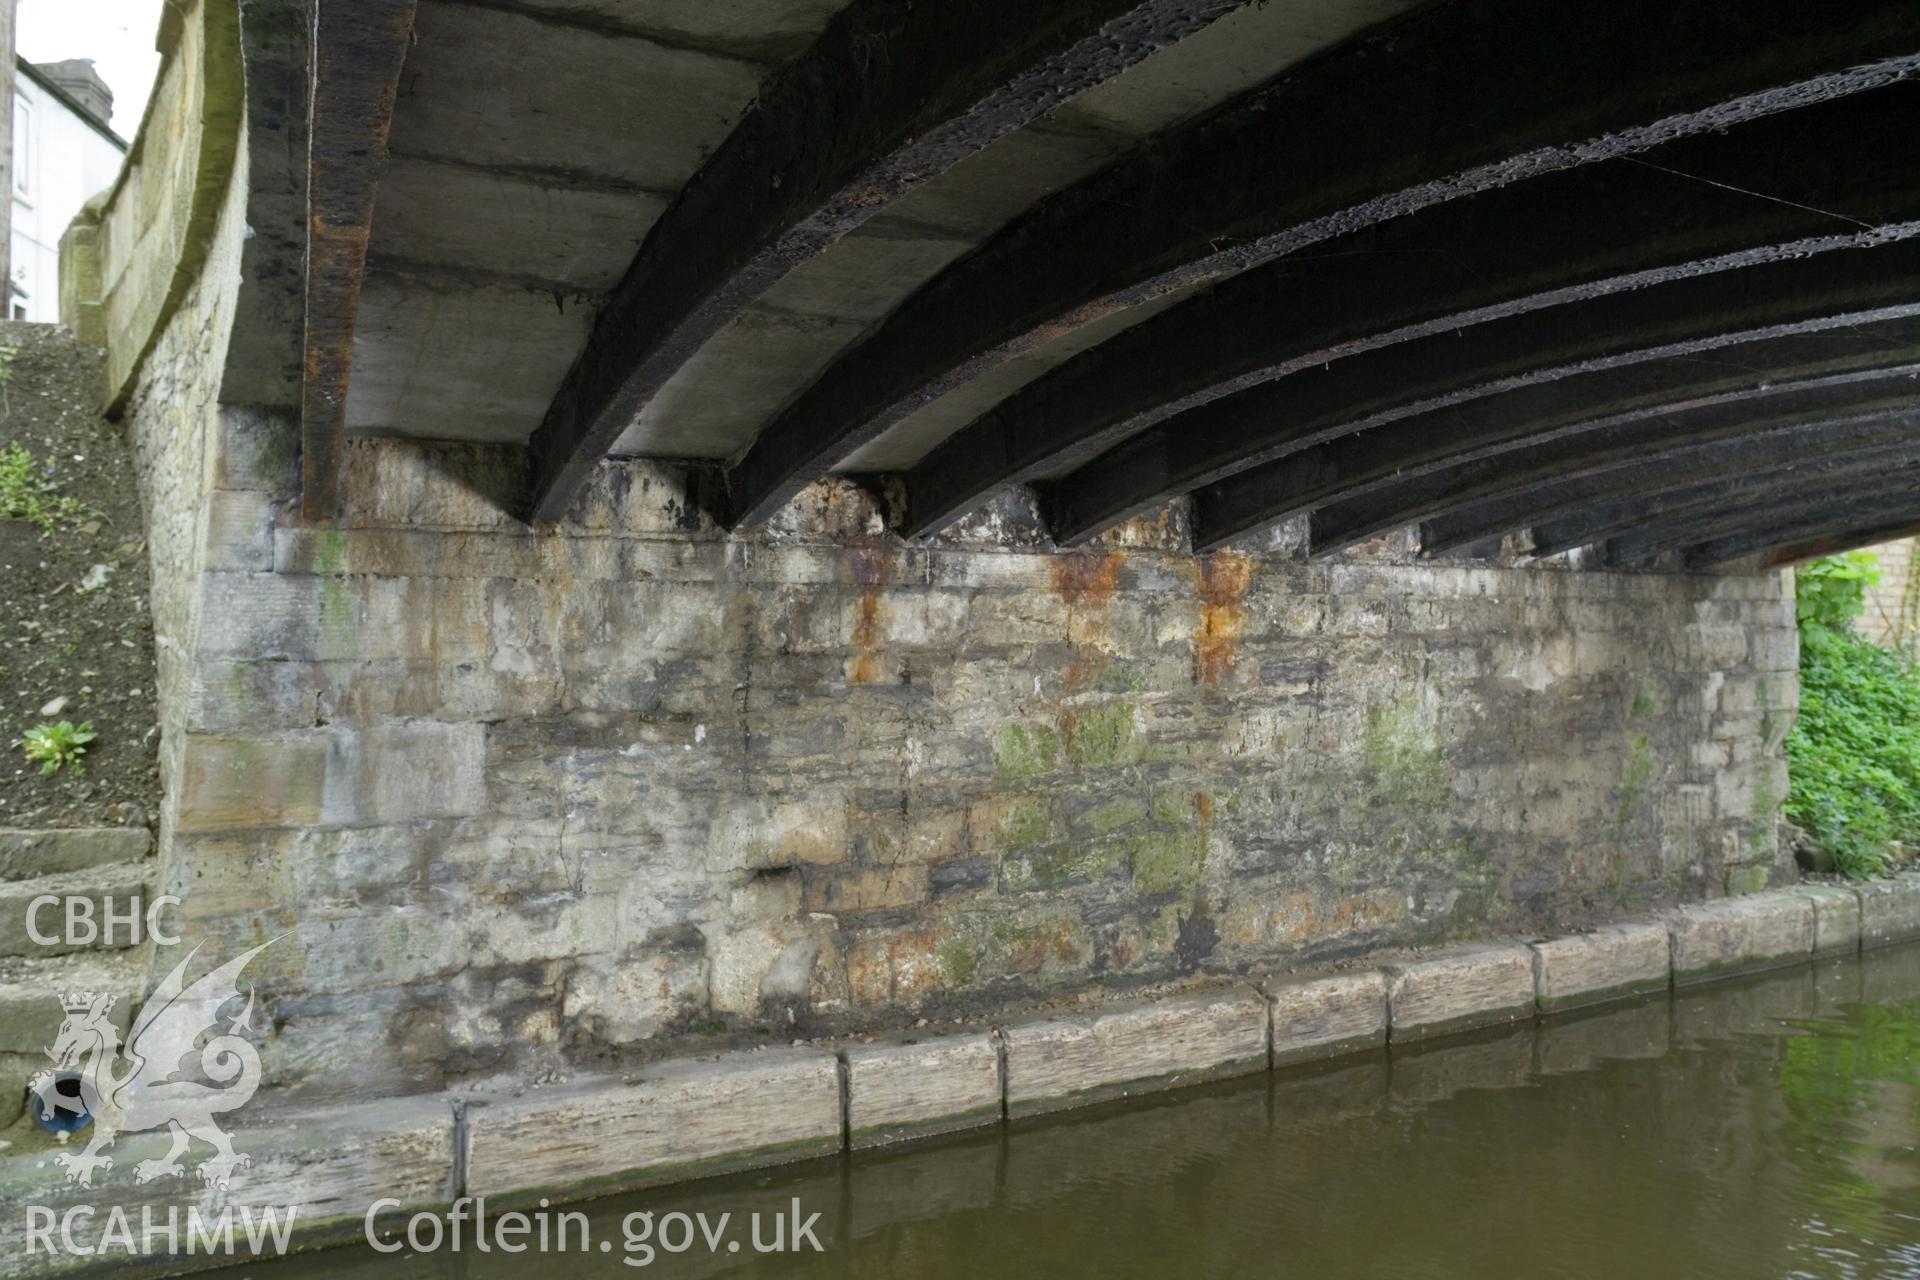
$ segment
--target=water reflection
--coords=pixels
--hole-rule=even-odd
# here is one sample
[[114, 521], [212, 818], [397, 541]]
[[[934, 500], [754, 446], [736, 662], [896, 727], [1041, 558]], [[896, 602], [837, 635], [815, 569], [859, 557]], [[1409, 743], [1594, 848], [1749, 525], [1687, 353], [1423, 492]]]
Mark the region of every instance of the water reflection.
[[[304, 1276], [484, 1278], [557, 1273], [573, 1275], [952, 1277], [1339, 1277], [1920, 1276], [1920, 947], [1651, 1000], [1604, 1013], [1036, 1122], [889, 1153], [659, 1190], [590, 1206], [595, 1251], [566, 1257], [463, 1253], [373, 1258], [362, 1248], [269, 1267], [283, 1280]], [[624, 1262], [623, 1216], [640, 1211], [728, 1214], [741, 1252], [656, 1254], [643, 1271]], [[794, 1199], [819, 1218], [820, 1255], [756, 1256], [748, 1243], [747, 1215], [784, 1213]]]

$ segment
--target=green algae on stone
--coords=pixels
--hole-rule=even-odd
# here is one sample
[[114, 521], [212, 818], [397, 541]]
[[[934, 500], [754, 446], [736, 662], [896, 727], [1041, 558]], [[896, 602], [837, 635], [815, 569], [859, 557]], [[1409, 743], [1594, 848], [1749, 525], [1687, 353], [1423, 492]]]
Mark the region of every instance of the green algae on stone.
[[1044, 843], [1056, 837], [1056, 829], [1050, 803], [1044, 796], [1028, 794], [1013, 798], [1002, 809], [994, 825], [994, 834], [1000, 848], [1010, 850]]
[[936, 955], [948, 984], [955, 987], [966, 986], [972, 981], [978, 969], [979, 959], [973, 946], [961, 939], [951, 939], [939, 945]]
[[1643, 789], [1653, 776], [1654, 766], [1648, 736], [1642, 732], [1635, 732], [1630, 736], [1628, 753], [1622, 771], [1619, 795], [1618, 827], [1623, 831], [1633, 818], [1636, 804]]
[[1044, 725], [1027, 725], [1016, 722], [1004, 726], [994, 740], [993, 749], [996, 770], [1002, 777], [1026, 777], [1042, 773], [1052, 768], [1059, 753], [1059, 740], [1052, 728]]
[[1083, 768], [1098, 768], [1120, 763], [1132, 757], [1135, 744], [1134, 709], [1129, 705], [1121, 704], [1095, 711], [1086, 712], [1070, 719], [1067, 742], [1068, 754], [1075, 764]]
[[1096, 836], [1105, 835], [1137, 823], [1143, 818], [1144, 806], [1137, 796], [1127, 795], [1090, 807], [1072, 816], [1071, 824], [1077, 834]]
[[1135, 888], [1142, 893], [1159, 893], [1188, 886], [1198, 881], [1204, 869], [1207, 852], [1207, 832], [1195, 827], [1171, 832], [1151, 832], [1136, 837], [1133, 843], [1133, 875]]
[[1001, 862], [1001, 888], [1011, 892], [1057, 888], [1067, 884], [1099, 879], [1124, 862], [1124, 850], [1110, 840], [1087, 845], [1063, 843], [1032, 848], [1004, 857]]

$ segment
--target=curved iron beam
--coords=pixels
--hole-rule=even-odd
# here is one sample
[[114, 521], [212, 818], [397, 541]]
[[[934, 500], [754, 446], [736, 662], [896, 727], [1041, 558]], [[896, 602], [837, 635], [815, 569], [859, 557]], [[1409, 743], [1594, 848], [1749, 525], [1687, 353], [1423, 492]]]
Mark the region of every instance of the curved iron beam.
[[1850, 526], [1862, 512], [1904, 512], [1907, 518], [1920, 518], [1920, 461], [1836, 489], [1825, 477], [1816, 476], [1700, 514], [1679, 518], [1605, 543], [1605, 562], [1620, 567], [1643, 565], [1669, 551], [1696, 548], [1706, 544], [1775, 530], [1788, 531], [1809, 527]]
[[1873, 430], [1808, 427], [1773, 438], [1737, 439], [1611, 474], [1610, 496], [1568, 499], [1563, 505], [1573, 513], [1533, 530], [1533, 555], [1553, 555], [1648, 528], [1664, 520], [1703, 513], [1747, 495], [1783, 486], [1799, 478], [1820, 474], [1831, 482], [1913, 458], [1920, 447], [1920, 419], [1910, 418]]
[[[1314, 552], [1323, 555], [1422, 519], [1424, 548], [1434, 553], [1457, 549], [1552, 517], [1561, 510], [1554, 486], [1581, 481], [1644, 461], [1737, 438], [1791, 430], [1815, 423], [1860, 424], [1902, 412], [1920, 402], [1920, 325], [1910, 321], [1858, 335], [1864, 341], [1837, 359], [1833, 350], [1806, 355], [1780, 350], [1781, 344], [1759, 344], [1748, 380], [1708, 377], [1669, 386], [1633, 408], [1612, 412], [1605, 385], [1589, 398], [1532, 415], [1533, 430], [1523, 437], [1418, 467], [1368, 491], [1327, 504], [1314, 513]], [[1504, 399], [1477, 408], [1476, 418], [1499, 413]]]
[[1679, 140], [1648, 152], [1641, 163], [1585, 166], [1428, 209], [1247, 272], [1138, 324], [1050, 371], [948, 438], [901, 476], [907, 500], [902, 533], [922, 537], [964, 514], [998, 486], [1040, 480], [1190, 409], [1332, 360], [1504, 317], [1691, 276], [1897, 238], [1920, 229], [1920, 164], [1888, 164], [1888, 156], [1911, 153], [1920, 129], [1920, 85], [1900, 84], [1740, 126], [1728, 135]]
[[1333, 504], [1315, 514], [1324, 536], [1323, 554], [1416, 519], [1422, 520], [1422, 547], [1432, 554], [1444, 553], [1560, 517], [1582, 503], [1632, 495], [1644, 482], [1634, 468], [1642, 463], [1666, 476], [1703, 448], [1776, 439], [1789, 448], [1795, 433], [1831, 431], [1860, 432], [1866, 437], [1889, 429], [1920, 401], [1920, 344], [1903, 352], [1912, 363], [1761, 387], [1710, 399], [1706, 405], [1676, 412], [1658, 411], [1633, 415], [1633, 425], [1603, 425], [1568, 446], [1554, 441], [1417, 478], [1404, 485], [1350, 502]]
[[772, 74], [752, 108], [656, 223], [625, 276], [602, 308], [589, 339], [530, 441], [535, 473], [531, 518], [549, 522], [563, 515], [587, 476], [661, 387], [719, 329], [798, 264], [814, 257], [903, 194], [1058, 104], [1242, 6], [1248, 0], [980, 0], [966, 4], [858, 0], [835, 17], [805, 56]]
[[1664, 539], [1638, 541], [1625, 555], [1617, 555], [1609, 542], [1606, 561], [1622, 568], [1637, 568], [1669, 551], [1677, 551], [1688, 568], [1706, 568], [1768, 549], [1834, 533], [1910, 524], [1920, 517], [1920, 465], [1887, 472], [1882, 480], [1857, 487], [1836, 501], [1833, 492], [1805, 494], [1799, 503], [1763, 503], [1713, 524], [1698, 524]]
[[[1920, 314], [1920, 241], [1688, 280], [1481, 326], [1462, 339], [1444, 336], [1407, 343], [1214, 403], [1175, 420], [1063, 479], [1048, 492], [1045, 508], [1057, 538], [1070, 544], [1180, 491], [1195, 490], [1195, 536], [1210, 546], [1264, 524], [1403, 478], [1410, 473], [1526, 442], [1547, 425], [1673, 401], [1771, 377], [1783, 356], [1801, 369], [1846, 354], [1859, 337], [1808, 338]], [[1764, 343], [1774, 346], [1705, 363], [1702, 354]]]
[[991, 366], [1116, 312], [1248, 269], [1299, 248], [1462, 196], [1894, 82], [1920, 68], [1920, 15], [1907, 0], [1845, 0], [1814, 12], [1798, 0], [1752, 0], [1686, 5], [1647, 0], [1567, 6], [1546, 23], [1526, 0], [1456, 0], [1420, 10], [1370, 38], [1312, 62], [1043, 202], [913, 295], [773, 420], [724, 479], [729, 524], [762, 521], [819, 474], [916, 408]]
[[1837, 534], [1822, 534], [1800, 543], [1774, 547], [1764, 556], [1760, 568], [1764, 571], [1790, 566], [1806, 560], [1832, 555], [1859, 548], [1920, 535], [1920, 524], [1909, 520], [1876, 527], [1856, 528]]

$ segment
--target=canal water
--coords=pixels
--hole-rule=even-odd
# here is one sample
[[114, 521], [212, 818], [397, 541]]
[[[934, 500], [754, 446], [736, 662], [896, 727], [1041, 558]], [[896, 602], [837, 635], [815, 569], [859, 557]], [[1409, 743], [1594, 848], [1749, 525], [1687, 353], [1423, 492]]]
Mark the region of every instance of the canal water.
[[[588, 1248], [562, 1254], [343, 1250], [249, 1270], [287, 1280], [305, 1276], [428, 1277], [608, 1276], [1053, 1277], [1405, 1277], [1411, 1280], [1501, 1277], [1920, 1277], [1920, 947], [1815, 965], [1494, 1034], [1151, 1098], [892, 1151], [668, 1188], [587, 1205]], [[790, 1234], [796, 1200], [822, 1251], [759, 1255], [753, 1247], [772, 1245], [774, 1220]], [[711, 1248], [697, 1228], [699, 1214], [716, 1233]]]

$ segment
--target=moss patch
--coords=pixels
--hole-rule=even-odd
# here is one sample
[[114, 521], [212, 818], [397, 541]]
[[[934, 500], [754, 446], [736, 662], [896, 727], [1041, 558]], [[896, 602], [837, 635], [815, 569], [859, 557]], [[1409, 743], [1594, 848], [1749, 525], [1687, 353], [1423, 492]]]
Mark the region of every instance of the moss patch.
[[1012, 723], [1002, 728], [993, 743], [995, 766], [1000, 775], [1007, 778], [1028, 777], [1050, 770], [1059, 756], [1059, 739], [1049, 726]]
[[949, 940], [938, 948], [937, 957], [944, 975], [949, 985], [957, 987], [969, 984], [977, 973], [979, 962], [978, 954], [972, 945], [962, 940]]
[[1122, 862], [1125, 851], [1108, 841], [1091, 845], [1059, 844], [1029, 849], [1003, 858], [1001, 864], [1001, 888], [1011, 892], [1053, 889], [1069, 883], [1091, 881], [1106, 875]]
[[1082, 812], [1073, 818], [1073, 825], [1077, 831], [1091, 835], [1105, 835], [1138, 822], [1142, 815], [1142, 804], [1134, 797], [1122, 797], [1104, 803]]
[[1036, 795], [1024, 795], [1009, 800], [1001, 811], [995, 824], [995, 836], [1002, 849], [1015, 849], [1047, 842], [1056, 835], [1050, 805], [1043, 797]]
[[1653, 777], [1654, 767], [1648, 736], [1642, 732], [1634, 732], [1630, 737], [1627, 757], [1623, 765], [1619, 791], [1620, 795], [1618, 826], [1623, 832], [1633, 817], [1636, 804], [1646, 785]]
[[1132, 757], [1135, 744], [1133, 707], [1121, 704], [1075, 716], [1068, 721], [1067, 751], [1073, 762], [1083, 768], [1098, 768], [1117, 764]]
[[1643, 678], [1637, 683], [1629, 709], [1629, 714], [1632, 719], [1639, 721], [1652, 720], [1659, 711], [1658, 687], [1650, 678]]
[[1204, 869], [1207, 852], [1207, 833], [1198, 827], [1174, 832], [1153, 832], [1136, 837], [1132, 849], [1134, 886], [1140, 893], [1154, 894], [1190, 886], [1198, 881]]
[[1370, 704], [1362, 744], [1362, 760], [1357, 787], [1350, 788], [1357, 803], [1372, 816], [1377, 834], [1376, 846], [1357, 861], [1373, 865], [1351, 867], [1356, 874], [1381, 869], [1379, 861], [1397, 862], [1414, 853], [1454, 861], [1470, 854], [1468, 842], [1452, 834], [1456, 800], [1438, 732], [1410, 700]]

